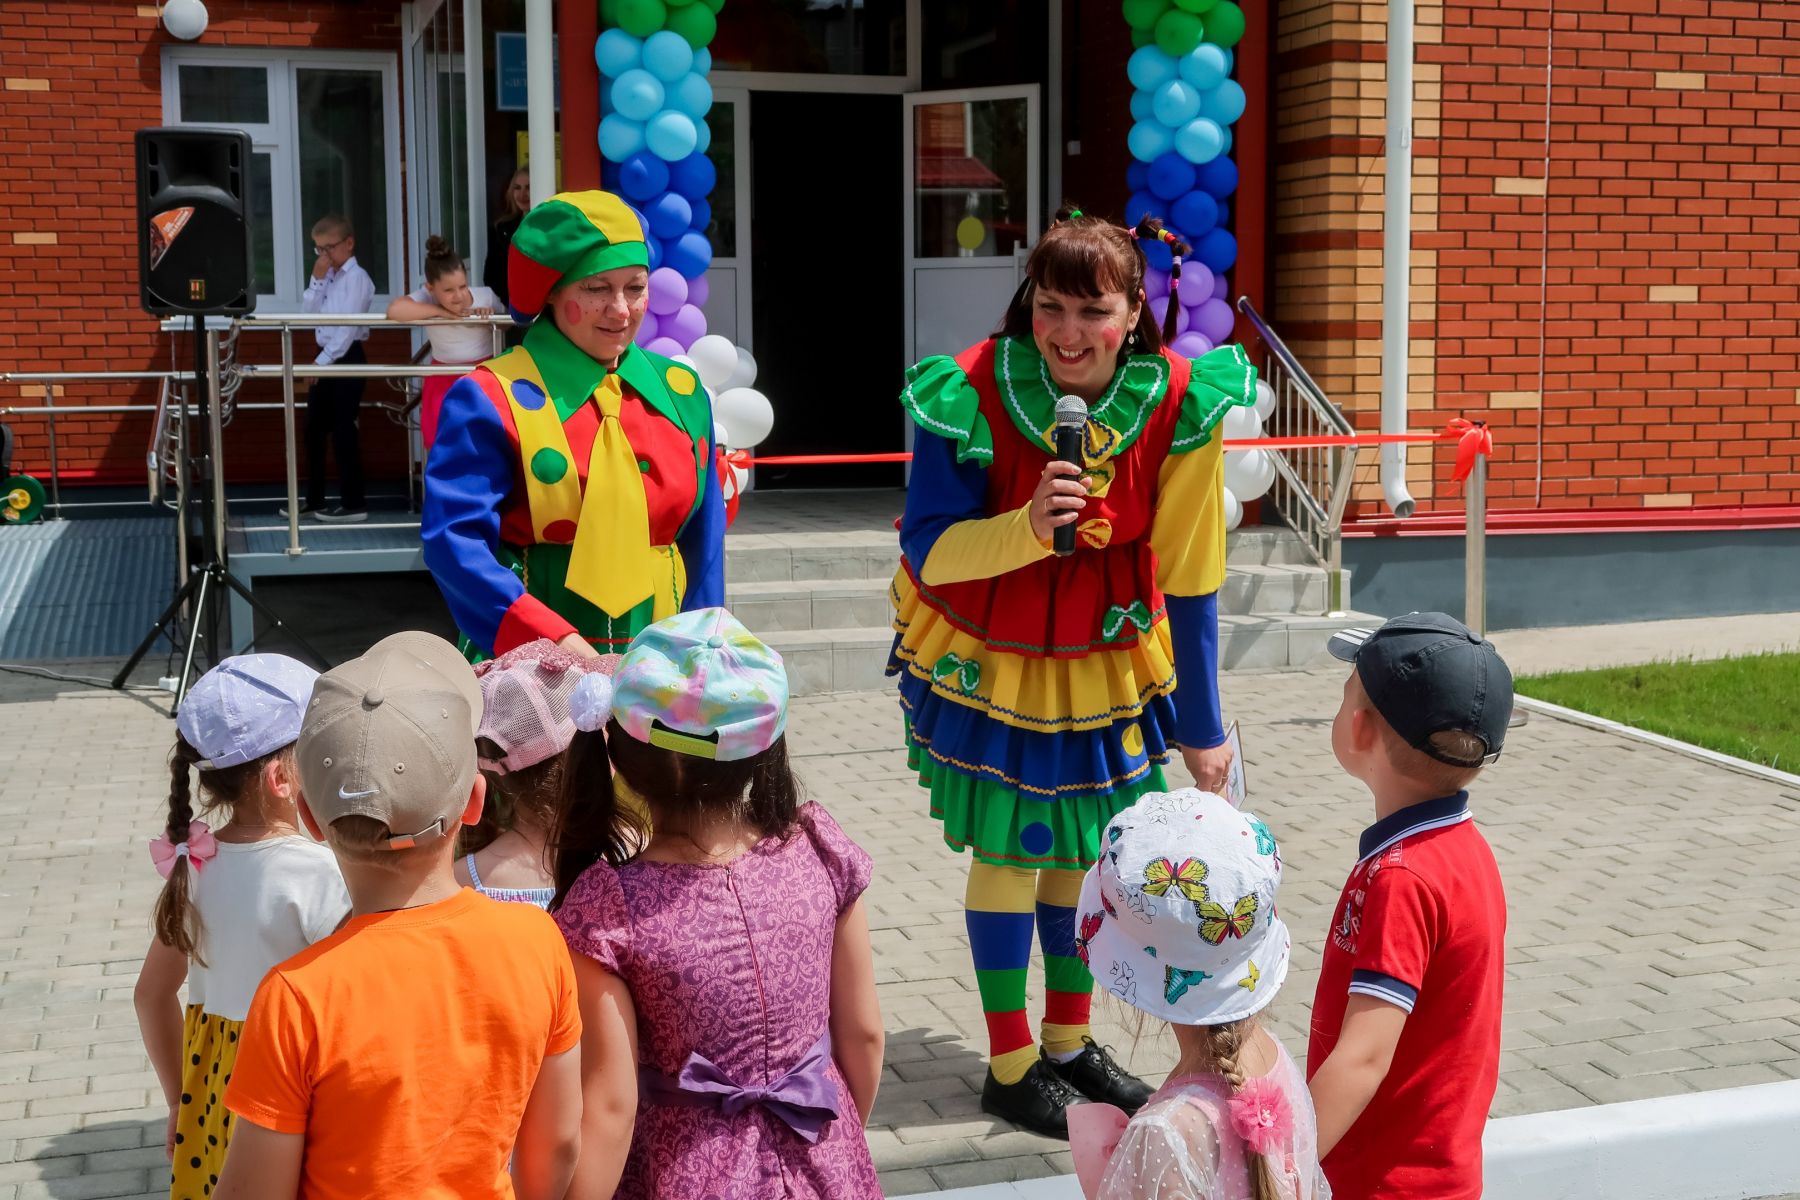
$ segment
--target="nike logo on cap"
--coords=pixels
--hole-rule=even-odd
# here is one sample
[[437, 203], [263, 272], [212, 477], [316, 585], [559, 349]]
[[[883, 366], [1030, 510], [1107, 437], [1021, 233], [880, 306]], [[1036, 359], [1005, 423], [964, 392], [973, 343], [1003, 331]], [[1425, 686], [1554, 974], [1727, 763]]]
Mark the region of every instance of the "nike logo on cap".
[[340, 786], [338, 794], [340, 799], [349, 800], [375, 795], [379, 790], [374, 788], [362, 791], [352, 792], [346, 791]]

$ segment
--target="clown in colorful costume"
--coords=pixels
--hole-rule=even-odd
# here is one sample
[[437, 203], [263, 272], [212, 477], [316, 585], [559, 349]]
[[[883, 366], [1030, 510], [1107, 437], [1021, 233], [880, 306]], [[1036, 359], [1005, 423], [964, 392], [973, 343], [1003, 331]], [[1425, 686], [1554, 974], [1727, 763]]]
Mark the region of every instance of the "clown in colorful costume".
[[621, 651], [644, 626], [674, 612], [719, 605], [723, 598], [724, 505], [714, 472], [713, 420], [706, 392], [692, 370], [631, 344], [647, 304], [647, 250], [638, 216], [619, 199], [603, 191], [555, 195], [526, 214], [512, 243], [508, 280], [514, 319], [527, 324], [549, 306], [552, 320], [535, 322], [521, 345], [483, 364], [447, 393], [426, 468], [422, 538], [424, 555], [473, 656], [497, 655], [538, 638], [577, 639], [602, 653]]
[[[1134, 1111], [1151, 1093], [1088, 1036], [1093, 980], [1080, 958], [1074, 907], [1083, 871], [1100, 857], [1102, 833], [1113, 816], [1164, 785], [1163, 765], [1178, 751], [1204, 786], [1220, 787], [1229, 762], [1217, 693], [1217, 593], [1225, 574], [1221, 421], [1231, 405], [1252, 403], [1256, 376], [1240, 346], [1223, 347], [1193, 361], [1167, 351], [1144, 301], [1141, 238], [1166, 236], [1152, 222], [1131, 230], [1075, 213], [1059, 220], [1034, 250], [1000, 333], [954, 357], [929, 358], [909, 371], [902, 402], [917, 429], [894, 595], [897, 636], [888, 671], [897, 675], [911, 758], [947, 845], [972, 852], [964, 915], [991, 1047], [982, 1109], [1037, 1132], [1066, 1137], [1065, 1108], [1081, 1095]], [[1087, 403], [1079, 482], [1054, 466], [1054, 414], [1065, 393]], [[1034, 927], [1045, 957], [1045, 999], [1040, 1052], [1024, 1009]], [[1055, 557], [1051, 533], [1065, 523], [1075, 529], [1075, 552]]]

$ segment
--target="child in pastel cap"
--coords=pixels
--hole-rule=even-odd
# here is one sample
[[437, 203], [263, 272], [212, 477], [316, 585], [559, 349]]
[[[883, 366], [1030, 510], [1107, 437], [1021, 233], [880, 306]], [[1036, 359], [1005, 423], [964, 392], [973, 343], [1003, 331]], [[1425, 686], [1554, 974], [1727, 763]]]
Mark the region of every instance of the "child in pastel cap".
[[615, 676], [610, 716], [635, 740], [686, 755], [729, 762], [751, 758], [771, 748], [784, 734], [790, 689], [781, 656], [758, 639], [722, 607], [681, 613], [650, 625], [631, 643]]
[[1165, 1084], [1133, 1118], [1109, 1104], [1081, 1104], [1068, 1109], [1072, 1156], [1085, 1195], [1110, 1200], [1157, 1195], [1203, 1195], [1226, 1200], [1322, 1196], [1313, 1117], [1304, 1079], [1278, 1041], [1255, 1018], [1274, 998], [1289, 971], [1291, 940], [1275, 906], [1282, 868], [1279, 848], [1267, 825], [1216, 795], [1189, 789], [1147, 795], [1106, 825], [1102, 855], [1085, 877], [1077, 909], [1077, 951], [1103, 990], [1172, 1026], [1181, 1056]]
[[183, 698], [177, 716], [177, 730], [201, 756], [195, 765], [202, 770], [221, 770], [255, 760], [294, 743], [298, 738], [303, 717], [319, 672], [285, 655], [257, 653], [229, 657], [201, 677]]

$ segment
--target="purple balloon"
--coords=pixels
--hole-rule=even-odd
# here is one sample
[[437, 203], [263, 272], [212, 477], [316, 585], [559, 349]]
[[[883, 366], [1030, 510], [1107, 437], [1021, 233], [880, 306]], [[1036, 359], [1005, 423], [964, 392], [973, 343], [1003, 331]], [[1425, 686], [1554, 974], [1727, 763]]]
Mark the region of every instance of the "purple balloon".
[[1170, 345], [1170, 349], [1180, 356], [1192, 359], [1196, 359], [1216, 348], [1214, 344], [1201, 333], [1196, 331], [1190, 331], [1177, 337]]
[[1152, 267], [1147, 267], [1144, 278], [1144, 287], [1148, 295], [1166, 295], [1168, 291], [1169, 275], [1167, 271]]
[[665, 266], [651, 272], [649, 280], [649, 310], [660, 317], [676, 313], [688, 300], [688, 281], [676, 270]]
[[1230, 290], [1228, 278], [1224, 273], [1215, 273], [1212, 294], [1216, 298], [1223, 300], [1228, 299]]
[[710, 294], [710, 286], [708, 280], [708, 276], [704, 274], [688, 282], [688, 303], [703, 308], [706, 304]]
[[1235, 326], [1235, 315], [1230, 305], [1224, 300], [1215, 298], [1209, 300], [1195, 311], [1195, 328], [1216, 345], [1228, 340]]
[[646, 346], [655, 341], [659, 334], [659, 320], [655, 313], [646, 311], [638, 332], [634, 340], [641, 346]]
[[664, 336], [672, 338], [685, 348], [692, 345], [695, 341], [706, 333], [706, 323], [704, 315], [700, 309], [691, 304], [684, 304], [675, 314], [662, 321], [662, 331]]
[[1197, 307], [1213, 296], [1214, 277], [1209, 268], [1197, 261], [1185, 260], [1178, 292], [1180, 300], [1184, 307]]
[[672, 358], [685, 353], [686, 347], [668, 336], [660, 336], [643, 348], [648, 351], [666, 358]]

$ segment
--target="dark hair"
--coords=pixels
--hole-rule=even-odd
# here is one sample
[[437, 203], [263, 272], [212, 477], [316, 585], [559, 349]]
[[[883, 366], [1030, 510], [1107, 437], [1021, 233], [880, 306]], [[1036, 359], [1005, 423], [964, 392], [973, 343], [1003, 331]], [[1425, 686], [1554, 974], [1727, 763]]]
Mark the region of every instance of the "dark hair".
[[[785, 735], [760, 754], [742, 760], [722, 762], [655, 747], [634, 738], [614, 721], [607, 724], [606, 745], [619, 776], [649, 809], [653, 824], [682, 824], [688, 817], [728, 815], [745, 823], [766, 837], [786, 837], [795, 829], [801, 798], [800, 787], [789, 762]], [[601, 858], [616, 865], [630, 857], [646, 832], [634, 816], [615, 804], [611, 779], [592, 785], [595, 791], [604, 785], [606, 806], [618, 811], [603, 819], [599, 811], [577, 812], [591, 807], [583, 774], [579, 770], [565, 799], [564, 819], [555, 838], [557, 895], [553, 910], [582, 872]]]
[[427, 238], [425, 248], [424, 274], [427, 285], [434, 284], [447, 274], [458, 271], [466, 271], [466, 262], [444, 237], [434, 234]]
[[[481, 818], [475, 826], [463, 826], [458, 838], [458, 855], [475, 853], [515, 827], [521, 817], [549, 829], [557, 819], [569, 775], [567, 753], [559, 753], [539, 763], [505, 774], [482, 770], [489, 784]], [[498, 744], [484, 738], [477, 741], [478, 752], [483, 758], [497, 759], [504, 756]]]
[[566, 763], [548, 841], [555, 892], [549, 911], [558, 911], [573, 885], [588, 868], [601, 861], [617, 867], [630, 859], [649, 836], [639, 815], [618, 802], [605, 734], [598, 732], [577, 731], [566, 754], [557, 756]]
[[[1026, 261], [1025, 276], [1008, 307], [997, 336], [1032, 337], [1032, 307], [1037, 287], [1074, 295], [1093, 298], [1109, 292], [1124, 292], [1128, 303], [1135, 303], [1142, 292], [1147, 265], [1141, 242], [1162, 239], [1162, 222], [1146, 215], [1134, 230], [1084, 213], [1066, 203]], [[1164, 343], [1174, 337], [1176, 301], [1172, 297], [1161, 330], [1149, 304], [1145, 302], [1133, 331], [1139, 353], [1159, 354]], [[1170, 248], [1177, 256], [1189, 252], [1187, 245], [1175, 241]]]
[[[177, 857], [155, 905], [152, 925], [158, 939], [205, 967], [206, 963], [200, 949], [204, 926], [190, 899], [190, 865], [186, 857]], [[170, 757], [171, 782], [165, 830], [172, 844], [187, 841], [189, 827], [195, 816], [190, 786], [190, 771], [203, 757], [179, 732]], [[271, 754], [233, 767], [199, 771], [204, 796], [202, 811], [236, 805]], [[286, 754], [286, 748], [273, 754]]]

